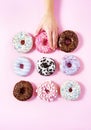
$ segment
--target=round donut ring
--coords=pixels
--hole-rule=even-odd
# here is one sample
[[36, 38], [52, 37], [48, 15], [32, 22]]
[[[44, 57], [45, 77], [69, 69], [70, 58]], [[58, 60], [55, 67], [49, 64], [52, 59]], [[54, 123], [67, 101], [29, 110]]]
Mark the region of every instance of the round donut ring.
[[52, 75], [54, 72], [56, 68], [56, 66], [55, 61], [51, 58], [44, 57], [42, 58], [41, 59], [37, 61], [37, 68], [36, 66], [38, 73], [40, 73], [42, 75], [47, 76]]
[[38, 87], [37, 92], [38, 96], [43, 100], [48, 101], [50, 102], [55, 100], [57, 98], [58, 94], [58, 89], [56, 84], [52, 81], [47, 81], [43, 83]]
[[78, 44], [78, 37], [76, 33], [70, 30], [67, 30], [63, 32], [59, 35], [58, 42], [58, 46], [62, 51], [67, 52], [71, 52], [77, 48]]
[[36, 47], [39, 52], [44, 53], [49, 53], [53, 51], [50, 47], [49, 44], [47, 37], [47, 35], [45, 31], [40, 32], [36, 37], [35, 40]]
[[68, 100], [75, 100], [79, 98], [81, 92], [81, 88], [79, 83], [76, 81], [71, 80], [67, 80], [64, 82], [63, 83], [61, 86], [60, 91], [62, 97]]
[[27, 81], [19, 81], [21, 82], [17, 82], [14, 87], [13, 92], [14, 97], [19, 100], [21, 101], [25, 101], [32, 97], [33, 93], [33, 88], [31, 83]]
[[80, 62], [76, 56], [70, 55], [66, 55], [66, 57], [65, 55], [61, 61], [60, 68], [61, 71], [67, 75], [72, 75], [77, 73], [80, 68]]
[[19, 32], [21, 33], [18, 33], [14, 36], [12, 41], [15, 49], [19, 52], [24, 53], [28, 52], [32, 49], [33, 45], [33, 36], [31, 34], [23, 32]]
[[31, 69], [31, 65], [32, 66], [29, 59], [25, 57], [18, 57], [15, 62], [14, 65], [14, 70], [17, 75], [22, 76], [26, 76], [30, 73]]

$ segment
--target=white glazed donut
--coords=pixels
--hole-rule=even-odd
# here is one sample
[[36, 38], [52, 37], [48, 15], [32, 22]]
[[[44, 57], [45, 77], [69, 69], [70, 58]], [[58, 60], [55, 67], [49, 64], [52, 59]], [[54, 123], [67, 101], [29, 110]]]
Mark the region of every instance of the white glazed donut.
[[72, 75], [76, 73], [77, 73], [80, 68], [80, 62], [78, 58], [76, 56], [72, 55], [66, 55], [66, 57], [65, 55], [61, 61], [60, 67], [61, 71], [67, 75]]
[[22, 76], [27, 76], [31, 70], [31, 66], [32, 66], [29, 59], [24, 57], [18, 57], [15, 62], [14, 65], [14, 70], [17, 75]]
[[32, 49], [33, 45], [33, 36], [31, 34], [23, 32], [19, 32], [21, 33], [18, 33], [14, 36], [12, 41], [15, 49], [19, 52], [25, 53], [30, 51]]
[[71, 80], [67, 80], [64, 82], [63, 83], [61, 86], [60, 91], [62, 97], [68, 100], [74, 100], [78, 99], [79, 95], [80, 97], [81, 89], [80, 84], [76, 81]]
[[58, 94], [58, 89], [56, 84], [52, 81], [47, 81], [43, 83], [37, 88], [37, 93], [39, 97], [43, 100], [48, 101], [50, 102], [55, 100], [57, 98]]

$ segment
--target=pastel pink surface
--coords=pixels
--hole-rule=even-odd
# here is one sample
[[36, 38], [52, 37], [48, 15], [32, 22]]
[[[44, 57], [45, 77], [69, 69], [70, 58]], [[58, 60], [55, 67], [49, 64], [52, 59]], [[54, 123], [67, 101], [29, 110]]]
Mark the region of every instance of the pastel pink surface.
[[13, 88], [16, 82], [23, 80], [27, 80], [34, 83], [34, 88], [37, 88], [40, 84], [42, 82], [46, 81], [49, 77], [45, 77], [38, 74], [35, 67], [31, 75], [22, 78], [22, 77], [16, 75], [13, 70], [13, 64], [15, 60], [18, 56], [24, 56], [28, 57], [36, 64], [37, 60], [44, 56], [50, 57], [60, 63], [61, 59], [66, 53], [57, 50], [53, 53], [49, 54], [41, 54], [35, 49], [31, 52], [27, 54], [21, 54], [16, 52], [13, 47], [12, 42], [12, 37], [18, 32], [22, 31], [29, 32], [34, 34], [42, 17], [44, 13], [44, 9], [43, 0], [36, 0], [38, 1], [30, 0], [6, 0], [0, 0], [0, 58], [1, 59], [0, 66], [0, 72], [1, 76], [0, 89], [0, 130], [31, 130], [29, 129], [36, 130], [91, 130], [91, 80], [90, 76], [91, 64], [90, 55], [91, 49], [91, 28], [90, 30], [91, 24], [91, 0], [75, 0], [77, 1], [69, 0], [55, 0], [55, 15], [57, 19], [60, 30], [61, 31], [69, 29], [74, 31], [78, 34], [79, 38], [79, 45], [77, 49], [70, 54], [73, 54], [80, 58], [82, 62], [82, 69], [77, 75], [71, 76], [67, 76], [60, 72], [58, 65], [58, 70], [55, 75], [50, 76], [50, 80], [52, 80], [57, 83], [60, 87], [63, 81], [67, 79], [71, 79], [79, 81], [82, 87], [82, 92], [81, 96], [79, 100], [74, 102], [65, 100], [60, 97], [54, 102], [49, 103], [41, 101], [37, 96], [31, 100], [24, 102], [17, 101], [13, 96]]

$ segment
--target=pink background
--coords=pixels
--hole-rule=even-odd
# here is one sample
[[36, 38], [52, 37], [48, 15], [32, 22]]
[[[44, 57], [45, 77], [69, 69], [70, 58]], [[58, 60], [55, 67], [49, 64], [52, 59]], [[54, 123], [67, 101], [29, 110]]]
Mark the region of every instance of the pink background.
[[79, 38], [79, 45], [75, 52], [70, 53], [80, 58], [81, 62], [81, 71], [77, 74], [73, 76], [67, 76], [63, 74], [57, 69], [56, 73], [52, 76], [49, 76], [51, 80], [55, 81], [61, 87], [62, 82], [67, 79], [72, 79], [76, 80], [80, 82], [82, 87], [82, 93], [80, 99], [77, 101], [67, 101], [60, 97], [54, 102], [50, 103], [40, 100], [37, 96], [31, 100], [23, 102], [18, 101], [14, 98], [12, 93], [15, 83], [21, 80], [27, 80], [35, 84], [34, 86], [38, 87], [39, 84], [45, 81], [49, 78], [41, 76], [37, 73], [35, 67], [30, 76], [25, 77], [21, 77], [16, 75], [13, 70], [13, 64], [15, 60], [18, 56], [25, 56], [30, 58], [34, 63], [43, 56], [47, 56], [55, 59], [59, 64], [62, 57], [67, 54], [58, 50], [51, 54], [42, 54], [35, 50], [28, 54], [21, 54], [17, 53], [14, 49], [12, 45], [12, 37], [18, 32], [22, 31], [29, 32], [34, 34], [37, 27], [44, 13], [44, 4], [43, 0], [0, 0], [0, 60], [1, 58], [0, 67], [0, 124], [0, 130], [91, 130], [91, 79], [90, 74], [91, 62], [90, 58], [91, 46], [91, 28], [90, 30], [91, 24], [91, 0], [55, 0], [55, 12], [59, 27], [61, 31], [69, 29], [74, 30], [78, 34]]

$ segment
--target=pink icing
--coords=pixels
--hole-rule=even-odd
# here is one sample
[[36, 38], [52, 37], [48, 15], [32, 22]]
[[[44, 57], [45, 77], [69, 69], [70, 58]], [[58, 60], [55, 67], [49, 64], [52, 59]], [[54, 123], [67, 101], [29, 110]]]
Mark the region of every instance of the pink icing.
[[39, 97], [43, 100], [47, 101], [51, 102], [49, 101], [53, 101], [57, 98], [58, 94], [58, 90], [57, 87], [54, 82], [50, 81], [46, 81], [48, 82], [45, 82], [39, 86], [38, 90], [37, 88], [37, 93]]
[[47, 32], [43, 31], [37, 35], [35, 39], [35, 42], [37, 50], [41, 52], [42, 53], [48, 53], [52, 52], [52, 50], [49, 45], [46, 33]]

